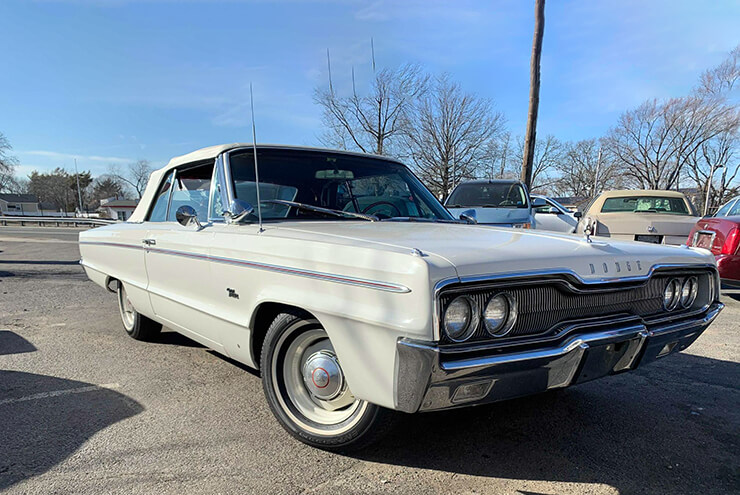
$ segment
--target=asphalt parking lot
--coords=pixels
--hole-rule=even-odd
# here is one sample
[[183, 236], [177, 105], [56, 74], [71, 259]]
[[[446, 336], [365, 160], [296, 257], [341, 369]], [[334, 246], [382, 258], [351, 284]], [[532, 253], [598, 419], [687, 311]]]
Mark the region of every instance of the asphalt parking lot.
[[265, 401], [257, 374], [173, 332], [165, 331], [157, 344], [132, 341], [122, 329], [114, 296], [88, 281], [78, 263], [77, 230], [69, 228], [0, 227], [0, 491], [19, 493], [489, 493], [515, 494], [740, 493], [740, 291], [722, 291], [726, 308], [711, 328], [687, 351], [634, 372], [535, 397], [460, 411], [407, 416], [383, 443], [353, 456], [330, 454], [304, 446], [285, 433], [273, 419]]

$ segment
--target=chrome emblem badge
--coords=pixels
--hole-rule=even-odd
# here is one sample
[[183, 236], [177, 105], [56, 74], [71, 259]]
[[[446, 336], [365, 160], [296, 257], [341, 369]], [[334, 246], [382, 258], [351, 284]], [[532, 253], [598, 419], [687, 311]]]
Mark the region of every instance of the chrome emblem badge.
[[657, 232], [657, 229], [653, 226], [652, 225], [647, 227], [647, 231], [650, 233], [653, 233]]

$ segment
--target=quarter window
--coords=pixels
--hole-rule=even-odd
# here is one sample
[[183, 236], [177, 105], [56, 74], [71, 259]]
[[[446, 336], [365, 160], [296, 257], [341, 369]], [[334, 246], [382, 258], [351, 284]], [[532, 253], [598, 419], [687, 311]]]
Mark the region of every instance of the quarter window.
[[163, 183], [155, 198], [153, 207], [150, 213], [148, 221], [155, 222], [162, 222], [166, 220], [168, 204], [169, 201], [171, 188], [174, 172], [171, 172]]

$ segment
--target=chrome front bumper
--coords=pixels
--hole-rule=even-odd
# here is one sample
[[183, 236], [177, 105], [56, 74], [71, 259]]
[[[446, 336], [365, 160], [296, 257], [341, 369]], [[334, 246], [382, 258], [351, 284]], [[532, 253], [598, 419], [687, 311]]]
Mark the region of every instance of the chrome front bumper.
[[528, 395], [581, 383], [605, 376], [630, 370], [686, 348], [697, 339], [724, 307], [723, 303], [715, 302], [701, 314], [679, 320], [646, 325], [640, 319], [591, 327], [590, 331], [567, 335], [562, 341], [554, 345], [519, 350], [493, 349], [486, 351], [474, 350], [446, 350], [432, 343], [404, 339], [398, 340], [395, 396], [397, 409], [407, 412], [437, 410], [498, 401]]

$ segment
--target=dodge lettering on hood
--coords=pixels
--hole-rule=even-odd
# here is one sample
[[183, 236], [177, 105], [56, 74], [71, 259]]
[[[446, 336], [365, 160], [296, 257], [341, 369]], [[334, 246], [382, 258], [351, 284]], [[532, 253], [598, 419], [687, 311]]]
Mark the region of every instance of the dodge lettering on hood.
[[324, 449], [345, 450], [361, 448], [379, 437], [399, 415], [493, 402], [575, 384], [634, 369], [689, 347], [722, 310], [714, 256], [701, 249], [466, 224], [454, 218], [404, 165], [390, 158], [338, 151], [281, 146], [231, 144], [202, 149], [175, 159], [152, 175], [142, 199], [129, 220], [80, 233], [81, 262], [90, 279], [116, 294], [124, 330], [134, 339], [155, 340], [163, 325], [260, 372], [266, 399], [279, 423], [300, 441]]

